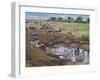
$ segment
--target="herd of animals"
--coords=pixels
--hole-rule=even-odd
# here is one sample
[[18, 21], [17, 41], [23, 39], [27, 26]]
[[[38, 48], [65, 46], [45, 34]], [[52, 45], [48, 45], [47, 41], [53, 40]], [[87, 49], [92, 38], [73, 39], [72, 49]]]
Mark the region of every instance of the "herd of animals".
[[[62, 33], [62, 30], [60, 29], [55, 29], [52, 27], [49, 26], [51, 25], [47, 23], [45, 24], [40, 25], [43, 26], [38, 29], [36, 27], [30, 26], [29, 25], [26, 29], [28, 33], [28, 31], [31, 32], [32, 40], [31, 42], [30, 40], [30, 43], [33, 47], [40, 48], [46, 51], [47, 54], [51, 54], [55, 56], [52, 56], [61, 60], [64, 60], [68, 62], [69, 60], [69, 63], [75, 63], [79, 64], [80, 63], [85, 63], [83, 64], [89, 63], [89, 51], [83, 48], [78, 47], [76, 43], [65, 43], [65, 44], [61, 42], [57, 43], [53, 43], [52, 40], [48, 42], [45, 42], [44, 40], [44, 42], [40, 40], [38, 40], [40, 39], [36, 36], [43, 33], [46, 34], [50, 34], [54, 33], [55, 34]], [[28, 23], [27, 21], [26, 25]], [[71, 34], [71, 32], [68, 33]], [[39, 23], [34, 23], [37, 24]]]

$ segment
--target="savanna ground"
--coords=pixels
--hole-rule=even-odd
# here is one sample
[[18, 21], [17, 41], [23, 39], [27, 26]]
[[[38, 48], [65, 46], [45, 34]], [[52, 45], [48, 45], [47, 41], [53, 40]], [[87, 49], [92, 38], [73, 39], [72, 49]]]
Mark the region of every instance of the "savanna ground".
[[[33, 40], [33, 38], [34, 36], [31, 34], [35, 32], [36, 33], [35, 37], [40, 41], [39, 43], [43, 43], [46, 46], [56, 44], [62, 43], [65, 44], [75, 43], [81, 48], [83, 48], [89, 51], [89, 23], [75, 23], [63, 22], [47, 21], [39, 21], [33, 20], [27, 23], [26, 24], [26, 67], [37, 66], [51, 66], [66, 65], [67, 63], [67, 61], [61, 60], [57, 58], [53, 55], [51, 54], [47, 54], [44, 48], [38, 47], [33, 46], [30, 42], [34, 41]], [[48, 29], [49, 26], [50, 28], [54, 29], [49, 32]], [[32, 25], [30, 29], [28, 29], [30, 23], [33, 23], [30, 25]], [[48, 28], [43, 29], [44, 26]], [[33, 27], [35, 28], [32, 28]]]

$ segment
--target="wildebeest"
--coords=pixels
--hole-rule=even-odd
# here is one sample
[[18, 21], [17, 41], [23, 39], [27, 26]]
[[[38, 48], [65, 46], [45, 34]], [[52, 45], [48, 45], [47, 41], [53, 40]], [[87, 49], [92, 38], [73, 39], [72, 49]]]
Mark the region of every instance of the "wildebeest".
[[37, 30], [36, 29], [35, 27], [29, 27], [29, 29], [33, 30]]

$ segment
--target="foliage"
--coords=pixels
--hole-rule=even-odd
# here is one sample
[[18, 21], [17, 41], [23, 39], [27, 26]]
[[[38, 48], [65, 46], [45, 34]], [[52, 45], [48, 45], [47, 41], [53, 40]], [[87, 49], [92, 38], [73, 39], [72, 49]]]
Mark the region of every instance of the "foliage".
[[74, 22], [79, 22], [79, 23], [83, 21], [83, 18], [79, 16], [79, 18], [78, 16]]
[[81, 40], [85, 41], [89, 41], [89, 36], [83, 35], [81, 38]]
[[90, 19], [88, 18], [85, 22], [81, 16], [78, 16], [75, 20], [74, 18], [69, 16], [70, 17], [65, 18], [65, 19], [62, 17], [51, 17], [46, 21], [53, 21], [64, 22], [68, 22], [81, 23], [89, 23]]

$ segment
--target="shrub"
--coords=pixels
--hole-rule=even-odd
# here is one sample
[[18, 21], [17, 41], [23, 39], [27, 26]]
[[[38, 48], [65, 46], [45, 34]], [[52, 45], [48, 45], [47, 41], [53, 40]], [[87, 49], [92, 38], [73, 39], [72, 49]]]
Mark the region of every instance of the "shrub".
[[87, 36], [83, 35], [81, 38], [82, 41], [89, 41], [89, 36]]

